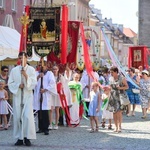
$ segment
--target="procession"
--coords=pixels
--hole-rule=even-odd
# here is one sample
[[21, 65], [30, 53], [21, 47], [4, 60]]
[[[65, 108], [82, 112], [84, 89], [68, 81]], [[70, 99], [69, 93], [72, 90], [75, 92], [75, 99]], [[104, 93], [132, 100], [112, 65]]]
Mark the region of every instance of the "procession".
[[[124, 51], [123, 45], [128, 51], [128, 58], [125, 51], [121, 59], [117, 55], [115, 46], [112, 46], [108, 24], [104, 22], [104, 24], [99, 26], [86, 26], [90, 22], [84, 23], [83, 21], [69, 20], [69, 14], [74, 3], [68, 4], [64, 2], [61, 4], [56, 3], [51, 0], [39, 1], [41, 0], [30, 0], [28, 4], [24, 4], [23, 13], [18, 20], [21, 31], [20, 35], [15, 33], [14, 29], [10, 29], [19, 40], [16, 39], [17, 51], [7, 56], [7, 53], [0, 56], [1, 61], [0, 86], [0, 134], [8, 134], [11, 139], [4, 144], [0, 142], [0, 147], [9, 148], [20, 148], [29, 147], [37, 149], [42, 148], [42, 144], [45, 149], [80, 149], [116, 149], [117, 144], [112, 144], [112, 148], [105, 141], [103, 146], [103, 138], [112, 141], [108, 137], [113, 139], [113, 137], [125, 138], [135, 140], [129, 135], [136, 130], [140, 140], [141, 125], [144, 130], [143, 124], [149, 122], [150, 102], [150, 79], [149, 54], [148, 46], [142, 45], [131, 45], [132, 41], [123, 34], [118, 28], [112, 37], [113, 38], [117, 40], [119, 46], [120, 37], [126, 37], [121, 41]], [[138, 145], [133, 144], [132, 148], [124, 145], [119, 149], [138, 149]], [[101, 144], [94, 145], [94, 137], [96, 142], [101, 137]], [[103, 49], [103, 56], [107, 55], [109, 59], [102, 58], [102, 47]], [[7, 60], [14, 62], [8, 65]], [[76, 136], [81, 140], [76, 141]], [[145, 140], [149, 138], [145, 134]], [[15, 49], [11, 47], [11, 52]], [[92, 142], [90, 147], [90, 137]], [[15, 142], [10, 144], [10, 140]], [[5, 137], [1, 138], [2, 142]], [[48, 144], [44, 145], [47, 140]]]
[[[26, 145], [27, 146], [31, 146], [30, 140], [36, 139], [36, 134], [48, 135], [51, 134], [51, 130], [59, 130], [59, 128], [63, 126], [67, 128], [74, 128], [80, 126], [81, 119], [87, 119], [90, 123], [91, 129], [88, 130], [89, 134], [99, 132], [103, 129], [108, 129], [108, 132], [112, 132], [121, 133], [122, 131], [123, 117], [132, 117], [136, 116], [136, 105], [141, 105], [141, 110], [140, 114], [141, 120], [147, 119], [147, 115], [149, 106], [149, 98], [148, 91], [150, 86], [149, 73], [147, 70], [140, 71], [131, 67], [127, 72], [132, 79], [139, 85], [140, 91], [122, 76], [116, 67], [106, 68], [103, 71], [93, 72], [98, 81], [95, 81], [88, 75], [86, 69], [81, 73], [78, 69], [71, 70], [67, 67], [63, 75], [59, 73], [59, 67], [56, 65], [49, 70], [45, 61], [43, 65], [37, 72], [32, 66], [27, 64], [26, 52], [22, 52], [18, 54], [21, 61], [24, 54], [24, 67], [21, 65], [17, 66], [11, 70], [9, 77], [8, 74], [8, 66], [2, 66], [2, 71], [0, 83], [1, 97], [0, 110], [2, 119], [1, 120], [1, 130], [9, 130], [10, 126], [13, 126], [13, 134], [16, 140], [17, 138], [16, 146]], [[126, 91], [128, 102], [125, 104], [121, 104], [122, 100], [120, 94]], [[9, 94], [13, 94], [13, 105], [8, 107]], [[41, 67], [42, 62], [39, 62], [39, 66]], [[10, 122], [13, 117], [13, 123]], [[61, 84], [61, 87], [57, 86]], [[40, 101], [42, 96], [42, 102]]]

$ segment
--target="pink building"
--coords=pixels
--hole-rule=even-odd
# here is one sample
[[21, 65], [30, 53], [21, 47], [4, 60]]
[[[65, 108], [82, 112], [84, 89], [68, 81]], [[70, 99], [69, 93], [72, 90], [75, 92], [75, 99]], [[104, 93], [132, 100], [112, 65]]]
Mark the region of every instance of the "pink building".
[[[22, 16], [25, 4], [26, 5], [32, 5], [37, 7], [41, 6], [45, 6], [45, 1], [49, 4], [53, 3], [54, 6], [61, 6], [62, 2], [63, 1], [57, 0], [0, 0], [0, 25], [3, 25], [5, 18], [8, 14], [12, 16], [14, 24], [15, 29], [19, 32], [21, 31], [21, 23], [18, 21], [18, 17], [19, 18]], [[87, 26], [89, 23], [89, 7], [88, 5], [90, 0], [66, 0], [66, 3], [68, 3], [69, 11], [69, 20], [81, 21], [85, 23], [83, 24]]]
[[26, 4], [29, 4], [30, 0], [0, 0], [0, 24], [1, 26], [4, 22], [5, 18], [8, 14], [12, 16], [14, 24], [15, 29], [18, 30], [19, 33], [21, 30], [21, 23], [18, 21], [18, 17], [19, 19], [21, 15], [22, 16], [24, 8], [25, 3]]

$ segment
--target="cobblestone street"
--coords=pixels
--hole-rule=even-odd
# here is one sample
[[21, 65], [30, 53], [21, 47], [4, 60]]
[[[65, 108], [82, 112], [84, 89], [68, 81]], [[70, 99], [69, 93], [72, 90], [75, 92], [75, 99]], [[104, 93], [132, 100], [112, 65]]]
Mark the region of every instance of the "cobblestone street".
[[115, 133], [111, 130], [103, 129], [101, 126], [98, 133], [89, 133], [90, 128], [90, 124], [88, 120], [82, 119], [80, 126], [79, 126], [75, 128], [61, 127], [60, 126], [58, 130], [51, 130], [49, 135], [47, 136], [42, 134], [37, 134], [37, 140], [32, 140], [32, 146], [30, 147], [23, 146], [19, 147], [14, 146], [15, 141], [16, 142], [13, 138], [12, 133], [12, 127], [9, 128], [9, 130], [4, 130], [0, 131], [0, 149], [5, 150], [24, 150], [26, 149], [31, 150], [42, 149], [47, 150], [51, 149], [56, 150], [149, 150], [150, 148], [149, 140], [150, 140], [150, 117], [149, 113], [148, 116], [145, 120], [141, 119], [142, 114], [141, 113], [141, 109], [137, 108], [136, 115], [135, 117], [131, 116], [132, 117], [127, 117], [123, 115], [122, 133]]

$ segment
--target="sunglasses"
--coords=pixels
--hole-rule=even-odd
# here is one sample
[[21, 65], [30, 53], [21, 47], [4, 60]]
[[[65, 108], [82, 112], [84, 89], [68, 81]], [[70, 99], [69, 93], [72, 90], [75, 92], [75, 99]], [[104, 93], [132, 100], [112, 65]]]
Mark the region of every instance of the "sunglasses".
[[3, 72], [8, 72], [8, 70], [3, 70]]
[[146, 73], [142, 73], [142, 75], [148, 75]]

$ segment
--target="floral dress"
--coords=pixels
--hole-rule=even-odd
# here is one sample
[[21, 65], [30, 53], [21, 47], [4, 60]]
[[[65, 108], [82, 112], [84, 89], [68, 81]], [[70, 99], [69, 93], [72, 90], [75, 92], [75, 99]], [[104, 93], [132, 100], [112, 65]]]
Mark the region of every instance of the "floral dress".
[[[115, 113], [121, 110], [121, 106], [119, 94], [121, 93], [121, 90], [118, 90], [116, 86], [119, 86], [117, 85], [121, 86], [122, 82], [122, 79], [120, 75], [118, 78], [118, 80], [114, 80], [114, 79], [115, 78], [111, 77], [110, 76], [109, 83], [111, 87], [110, 98], [109, 99], [108, 108], [111, 107], [111, 111], [114, 113]], [[109, 108], [108, 110], [110, 111]]]
[[141, 90], [140, 88], [140, 93], [141, 107], [144, 108], [148, 108], [148, 104], [150, 97], [150, 79], [148, 80], [141, 79], [140, 82], [140, 86]]

